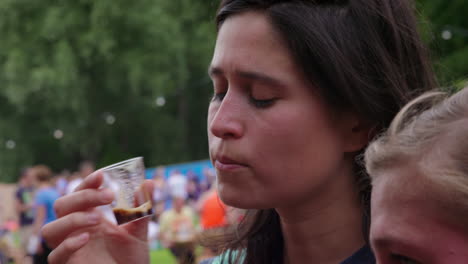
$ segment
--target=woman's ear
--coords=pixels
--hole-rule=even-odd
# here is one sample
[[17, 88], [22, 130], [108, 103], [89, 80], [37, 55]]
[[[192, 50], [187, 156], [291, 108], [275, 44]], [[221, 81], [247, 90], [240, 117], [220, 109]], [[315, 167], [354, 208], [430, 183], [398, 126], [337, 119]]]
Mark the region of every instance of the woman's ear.
[[373, 137], [376, 132], [375, 127], [370, 124], [367, 120], [365, 120], [356, 114], [347, 114], [343, 123], [344, 127], [344, 136], [343, 134], [344, 142], [344, 152], [356, 152], [361, 150], [366, 147], [366, 146]]

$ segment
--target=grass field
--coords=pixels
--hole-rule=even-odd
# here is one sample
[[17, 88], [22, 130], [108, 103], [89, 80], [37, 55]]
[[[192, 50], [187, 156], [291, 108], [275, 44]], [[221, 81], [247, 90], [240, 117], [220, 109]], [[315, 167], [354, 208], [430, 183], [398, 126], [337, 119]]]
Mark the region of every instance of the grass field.
[[[150, 263], [153, 264], [175, 264], [177, 263], [175, 259], [172, 255], [169, 250], [165, 249], [160, 249], [158, 250], [154, 250], [150, 251]], [[196, 251], [196, 255], [198, 255], [199, 256], [201, 252], [201, 248], [199, 246]], [[202, 260], [198, 260], [194, 263], [200, 263], [198, 262]]]
[[169, 251], [165, 249], [160, 249], [162, 250], [155, 250], [151, 251], [150, 255], [151, 259], [151, 264], [176, 264], [176, 262], [170, 252], [171, 251]]

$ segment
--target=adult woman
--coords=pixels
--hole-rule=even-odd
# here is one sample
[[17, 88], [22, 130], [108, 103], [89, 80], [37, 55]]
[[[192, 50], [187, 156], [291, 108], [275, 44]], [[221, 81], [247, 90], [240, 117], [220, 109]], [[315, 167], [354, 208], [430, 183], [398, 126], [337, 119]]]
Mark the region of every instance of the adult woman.
[[[238, 263], [303, 263], [308, 260], [318, 263], [338, 263], [359, 252], [347, 263], [356, 263], [364, 254], [368, 264], [373, 261], [369, 250], [366, 246], [368, 220], [366, 216], [369, 190], [365, 174], [354, 160], [367, 144], [372, 134], [386, 127], [402, 105], [409, 100], [413, 91], [433, 88], [433, 79], [417, 34], [412, 10], [406, 0], [365, 0], [333, 1], [227, 0], [222, 2], [217, 16], [218, 38], [209, 72], [214, 84], [214, 96], [208, 112], [208, 129], [211, 158], [217, 170], [220, 197], [227, 205], [250, 209], [261, 209], [250, 213], [232, 236], [225, 236], [226, 242], [221, 244], [224, 249], [238, 249]], [[85, 242], [100, 240], [86, 233], [83, 211], [103, 202], [91, 199], [98, 196], [99, 175], [94, 175], [75, 197], [87, 197], [88, 202], [73, 202], [72, 198], [62, 198], [56, 209], [69, 219], [77, 219], [75, 224], [66, 228], [64, 219], [48, 226], [44, 232], [54, 246], [59, 245], [50, 261], [61, 260], [95, 251]], [[84, 240], [78, 244], [76, 235], [66, 239], [71, 232], [82, 233]], [[102, 220], [92, 232], [104, 231]], [[115, 244], [109, 244], [109, 248], [120, 248]]]

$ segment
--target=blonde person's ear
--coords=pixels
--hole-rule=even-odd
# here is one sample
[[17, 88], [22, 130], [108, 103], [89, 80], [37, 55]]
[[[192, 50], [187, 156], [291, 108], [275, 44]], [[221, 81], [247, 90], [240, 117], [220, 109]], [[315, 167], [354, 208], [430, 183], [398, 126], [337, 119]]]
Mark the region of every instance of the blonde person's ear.
[[342, 123], [344, 132], [343, 139], [343, 146], [344, 152], [350, 153], [351, 152], [356, 152], [362, 150], [369, 142], [373, 138], [373, 134], [376, 132], [373, 126], [368, 122], [356, 114], [352, 113], [346, 114]]

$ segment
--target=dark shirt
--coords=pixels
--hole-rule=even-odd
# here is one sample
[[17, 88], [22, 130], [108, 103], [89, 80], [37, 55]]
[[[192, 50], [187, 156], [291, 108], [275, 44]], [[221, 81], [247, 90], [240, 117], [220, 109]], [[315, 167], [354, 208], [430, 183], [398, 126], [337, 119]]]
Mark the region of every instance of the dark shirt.
[[[374, 264], [376, 263], [375, 258], [369, 246], [365, 246], [356, 252], [351, 256], [342, 262], [341, 264]], [[214, 259], [208, 259], [201, 262], [199, 263], [202, 264], [210, 264], [212, 263]]]
[[[19, 187], [16, 192], [16, 198], [21, 204], [26, 205], [32, 205], [33, 203], [33, 189], [31, 188], [23, 187]], [[33, 224], [34, 218], [34, 213], [33, 209], [29, 209], [31, 210], [24, 211], [20, 213], [19, 218], [19, 222], [20, 226], [25, 226]]]
[[375, 258], [370, 247], [369, 246], [365, 246], [359, 250], [347, 259], [340, 264], [375, 264], [376, 262]]

